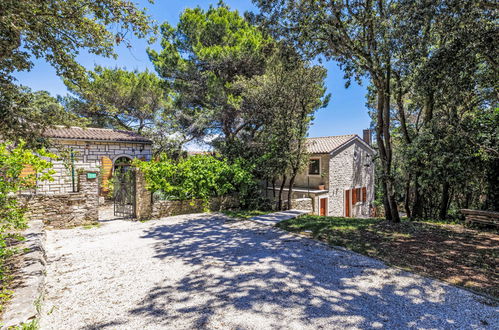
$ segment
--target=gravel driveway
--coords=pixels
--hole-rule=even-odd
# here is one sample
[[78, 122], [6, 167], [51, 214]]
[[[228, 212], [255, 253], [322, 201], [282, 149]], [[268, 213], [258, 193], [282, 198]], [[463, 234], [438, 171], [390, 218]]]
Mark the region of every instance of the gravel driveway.
[[476, 328], [499, 329], [498, 308], [483, 298], [440, 282], [388, 267], [378, 261], [346, 251], [331, 249], [319, 243], [247, 221], [230, 221], [222, 216], [201, 214], [174, 217], [142, 223], [116, 220], [105, 223], [99, 228], [49, 231], [47, 239], [47, 285], [40, 323], [42, 329], [275, 329], [283, 328], [304, 329], [384, 328], [389, 329], [418, 328], [465, 329]]

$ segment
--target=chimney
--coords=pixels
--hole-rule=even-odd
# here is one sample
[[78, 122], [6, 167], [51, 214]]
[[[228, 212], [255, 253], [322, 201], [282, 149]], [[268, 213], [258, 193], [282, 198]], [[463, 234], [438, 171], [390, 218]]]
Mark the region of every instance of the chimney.
[[367, 144], [371, 146], [372, 142], [371, 135], [372, 137], [372, 130], [370, 129], [364, 129], [363, 132], [363, 139]]

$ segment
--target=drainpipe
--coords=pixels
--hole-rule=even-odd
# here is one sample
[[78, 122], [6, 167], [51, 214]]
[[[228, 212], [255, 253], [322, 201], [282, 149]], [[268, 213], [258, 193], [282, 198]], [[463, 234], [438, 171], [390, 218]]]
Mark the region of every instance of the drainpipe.
[[72, 184], [72, 188], [73, 192], [76, 192], [75, 181], [75, 177], [74, 160], [74, 155], [73, 148], [71, 148], [71, 154], [70, 152], [71, 160], [71, 166]]

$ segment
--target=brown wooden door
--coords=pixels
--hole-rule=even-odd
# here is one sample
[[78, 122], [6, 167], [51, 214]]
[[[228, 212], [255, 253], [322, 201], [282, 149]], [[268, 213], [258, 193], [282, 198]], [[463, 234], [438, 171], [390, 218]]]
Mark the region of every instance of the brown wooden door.
[[346, 190], [345, 193], [345, 217], [349, 217], [351, 216], [350, 211], [350, 204], [351, 206], [350, 199], [350, 190]]
[[320, 216], [326, 216], [326, 202], [327, 198], [321, 198], [320, 201]]

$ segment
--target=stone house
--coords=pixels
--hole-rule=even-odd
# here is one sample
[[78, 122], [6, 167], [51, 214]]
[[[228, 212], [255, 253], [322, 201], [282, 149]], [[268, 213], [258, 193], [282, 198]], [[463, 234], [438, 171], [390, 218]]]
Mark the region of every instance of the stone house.
[[[369, 141], [365, 141], [356, 135], [347, 135], [311, 138], [307, 138], [307, 149], [310, 154], [309, 164], [296, 178], [291, 198], [298, 201], [304, 199], [311, 198], [313, 213], [319, 215], [350, 217], [370, 217], [374, 196], [374, 166], [373, 157], [375, 153], [374, 149], [370, 146]], [[285, 188], [285, 199], [290, 188]], [[365, 133], [366, 139], [371, 135]]]
[[[53, 161], [53, 168], [57, 173], [53, 175], [54, 181], [48, 182], [38, 182], [35, 194], [63, 194], [75, 192], [78, 173], [75, 171], [98, 171], [100, 175], [98, 175], [100, 194], [105, 195], [107, 191], [106, 183], [112, 176], [114, 170], [121, 166], [128, 166], [133, 159], [152, 160], [152, 141], [138, 134], [133, 132], [110, 129], [57, 126], [46, 130], [44, 135], [50, 139], [53, 146], [49, 151], [58, 155], [65, 155], [64, 160]], [[23, 173], [29, 173], [30, 169], [26, 168]]]

